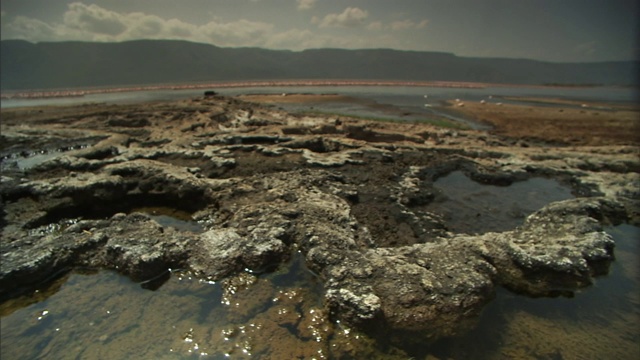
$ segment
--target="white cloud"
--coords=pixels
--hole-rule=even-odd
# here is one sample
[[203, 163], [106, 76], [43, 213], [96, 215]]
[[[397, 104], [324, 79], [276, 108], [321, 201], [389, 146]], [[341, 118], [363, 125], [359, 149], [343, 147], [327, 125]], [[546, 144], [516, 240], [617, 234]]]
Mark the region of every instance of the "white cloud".
[[426, 20], [421, 21], [420, 23], [416, 23], [411, 20], [403, 20], [401, 21], [395, 21], [390, 24], [390, 28], [395, 31], [407, 30], [412, 29], [421, 29], [427, 26], [428, 21]]
[[320, 46], [328, 41], [328, 38], [320, 36], [319, 35], [308, 30], [292, 29], [275, 34], [267, 39], [266, 45], [270, 48], [282, 49], [301, 50], [308, 48], [314, 48]]
[[197, 28], [197, 32], [205, 34], [209, 41], [221, 46], [259, 46], [273, 33], [273, 25], [261, 22], [254, 22], [246, 20], [240, 20], [235, 22], [225, 23], [210, 22]]
[[241, 19], [233, 22], [212, 21], [203, 25], [195, 25], [176, 19], [164, 19], [157, 16], [139, 12], [131, 13], [120, 13], [105, 9], [96, 5], [87, 5], [80, 3], [71, 3], [62, 18], [62, 22], [49, 24], [36, 19], [20, 16], [7, 23], [3, 21], [2, 28], [2, 38], [23, 39], [36, 42], [43, 41], [77, 40], [92, 41], [122, 41], [138, 39], [181, 39], [199, 42], [213, 43], [222, 46], [263, 46], [266, 41], [274, 32], [272, 24]]
[[[24, 39], [32, 42], [77, 40], [82, 41], [114, 42], [141, 39], [162, 39], [185, 40], [228, 47], [262, 47], [276, 49], [302, 50], [312, 48], [361, 48], [400, 47], [409, 48], [412, 44], [406, 44], [393, 36], [391, 31], [373, 36], [367, 36], [343, 32], [336, 34], [316, 29], [292, 28], [278, 29], [274, 24], [243, 19], [225, 22], [217, 18], [204, 24], [193, 24], [177, 19], [167, 19], [143, 12], [125, 13], [117, 12], [94, 5], [87, 5], [80, 3], [69, 4], [66, 12], [60, 17], [58, 22], [47, 23], [37, 19], [21, 16], [11, 17], [3, 15], [1, 39]], [[323, 18], [314, 17], [315, 24], [322, 28], [331, 27], [366, 26], [367, 12], [357, 8], [348, 8], [339, 14], [330, 14]], [[374, 30], [391, 30], [391, 24], [377, 21], [369, 23], [367, 28]], [[421, 23], [411, 23], [410, 26], [419, 27]]]
[[375, 31], [386, 30], [400, 31], [421, 29], [425, 28], [428, 24], [428, 20], [423, 20], [419, 22], [415, 22], [411, 20], [405, 19], [407, 20], [400, 20], [385, 24], [379, 21], [371, 22], [367, 27], [367, 29]]
[[171, 19], [167, 21], [166, 20], [165, 29], [170, 38], [177, 39], [188, 39], [193, 37], [196, 27], [190, 24], [188, 24], [176, 19]]
[[316, 22], [320, 27], [355, 27], [360, 26], [364, 24], [364, 20], [368, 17], [368, 12], [359, 8], [355, 7], [347, 7], [342, 13], [338, 14], [328, 14], [321, 20], [315, 17], [312, 21], [315, 25]]
[[296, 0], [296, 1], [298, 4], [298, 10], [308, 10], [314, 7], [316, 2], [316, 0]]
[[294, 29], [274, 34], [267, 39], [265, 46], [274, 49], [285, 49], [297, 51], [308, 49], [327, 48], [361, 48], [370, 46], [365, 38], [351, 35], [339, 35], [339, 36], [323, 34], [308, 30]]
[[55, 28], [48, 24], [39, 20], [29, 18], [22, 16], [16, 16], [13, 20], [4, 27], [2, 32], [3, 36], [7, 33], [14, 34], [13, 38], [28, 40], [32, 41], [35, 39], [45, 41], [55, 40], [57, 32]]
[[88, 6], [77, 2], [68, 5], [68, 9], [64, 15], [64, 24], [71, 28], [98, 34], [102, 34], [114, 36], [119, 34], [126, 30], [126, 26], [123, 21], [123, 16], [115, 12], [105, 9], [93, 4]]

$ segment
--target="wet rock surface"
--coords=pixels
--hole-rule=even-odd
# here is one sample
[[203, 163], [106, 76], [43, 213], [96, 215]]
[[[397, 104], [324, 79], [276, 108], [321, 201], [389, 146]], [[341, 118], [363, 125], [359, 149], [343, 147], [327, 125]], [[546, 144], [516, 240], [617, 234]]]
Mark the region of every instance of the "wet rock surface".
[[[0, 289], [5, 299], [75, 267], [112, 268], [142, 283], [159, 278], [171, 268], [188, 269], [203, 280], [235, 279], [245, 273], [268, 273], [300, 250], [308, 268], [324, 282], [324, 316], [340, 319], [377, 335], [401, 337], [404, 332], [422, 332], [428, 340], [455, 334], [469, 328], [500, 285], [534, 297], [568, 294], [591, 283], [594, 276], [606, 274], [614, 255], [614, 241], [601, 229], [604, 225], [638, 221], [638, 149], [630, 146], [570, 147], [507, 146], [503, 140], [479, 131], [454, 131], [418, 124], [387, 124], [355, 120], [291, 115], [271, 108], [227, 98], [218, 97], [170, 103], [134, 105], [93, 105], [34, 112], [28, 109], [3, 110], [2, 135], [2, 227]], [[440, 214], [430, 211], [428, 205], [436, 199], [435, 180], [458, 170], [476, 182], [504, 186], [534, 177], [551, 177], [571, 187], [577, 198], [552, 203], [531, 214], [522, 214], [523, 224], [507, 231], [470, 234], [453, 232]], [[201, 233], [164, 226], [149, 216], [133, 210], [143, 207], [165, 207], [187, 212], [205, 228]], [[14, 161], [41, 149], [58, 149], [55, 155], [25, 169]], [[308, 319], [290, 319], [292, 326]]]

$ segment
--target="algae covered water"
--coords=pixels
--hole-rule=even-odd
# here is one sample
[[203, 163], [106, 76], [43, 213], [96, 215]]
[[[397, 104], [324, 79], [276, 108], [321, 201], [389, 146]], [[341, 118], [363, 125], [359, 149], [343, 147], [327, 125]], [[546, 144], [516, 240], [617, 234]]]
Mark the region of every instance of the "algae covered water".
[[75, 271], [25, 297], [11, 300], [1, 305], [1, 359], [49, 358], [64, 359], [137, 359], [312, 358], [454, 358], [501, 359], [505, 358], [558, 359], [600, 358], [634, 359], [639, 357], [640, 293], [640, 263], [638, 259], [640, 229], [626, 224], [606, 229], [616, 239], [616, 258], [609, 275], [599, 278], [594, 285], [576, 293], [573, 298], [528, 298], [501, 290], [480, 317], [477, 327], [465, 335], [419, 346], [410, 340], [405, 344], [388, 344], [382, 339], [372, 339], [332, 320], [322, 305], [322, 286], [314, 274], [307, 270], [301, 253], [295, 253], [289, 263], [272, 273], [261, 275], [247, 273], [216, 283], [199, 280], [184, 272], [173, 270], [169, 279], [154, 292], [112, 271]]

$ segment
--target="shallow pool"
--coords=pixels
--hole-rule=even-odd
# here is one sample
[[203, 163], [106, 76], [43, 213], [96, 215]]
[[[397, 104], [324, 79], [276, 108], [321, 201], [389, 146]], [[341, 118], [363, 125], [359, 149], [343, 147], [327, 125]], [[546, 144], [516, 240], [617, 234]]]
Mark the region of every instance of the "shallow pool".
[[196, 279], [185, 272], [173, 269], [167, 282], [154, 292], [111, 271], [75, 271], [27, 296], [5, 302], [0, 307], [2, 316], [0, 356], [4, 359], [47, 358], [64, 359], [130, 359], [319, 358], [425, 358], [430, 355], [439, 358], [468, 359], [497, 359], [512, 358], [535, 359], [640, 359], [640, 262], [637, 256], [639, 250], [640, 229], [626, 224], [606, 229], [616, 240], [616, 258], [609, 275], [599, 278], [595, 284], [578, 292], [573, 298], [526, 298], [501, 289], [481, 316], [477, 327], [463, 336], [443, 339], [433, 344], [386, 344], [383, 339], [375, 340], [330, 320], [322, 305], [322, 285], [314, 275], [306, 269], [302, 255], [296, 252], [289, 263], [273, 273], [256, 276], [247, 272], [232, 279], [216, 283]]
[[456, 171], [437, 179], [434, 183], [437, 193], [435, 201], [430, 204], [427, 209], [442, 216], [448, 229], [457, 233], [479, 234], [492, 231], [503, 231], [510, 230], [523, 223], [525, 217], [552, 202], [574, 198], [570, 188], [552, 179], [536, 177], [523, 181], [515, 182], [508, 186], [498, 186], [481, 184], [470, 179], [462, 171]]

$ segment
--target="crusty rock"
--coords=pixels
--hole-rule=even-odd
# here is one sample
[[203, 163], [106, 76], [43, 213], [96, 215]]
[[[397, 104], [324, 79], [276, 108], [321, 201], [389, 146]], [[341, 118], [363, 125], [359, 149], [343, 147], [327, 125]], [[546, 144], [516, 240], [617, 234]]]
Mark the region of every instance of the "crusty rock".
[[[282, 112], [222, 98], [211, 98], [204, 107], [187, 102], [141, 105], [132, 119], [125, 108], [107, 107], [87, 117], [81, 110], [72, 122], [73, 131], [61, 129], [53, 122], [29, 118], [3, 122], [3, 134], [20, 145], [5, 147], [25, 149], [24, 140], [32, 138], [38, 146], [53, 140], [45, 134], [55, 129], [57, 138], [98, 139], [94, 149], [66, 153], [25, 171], [13, 166], [0, 183], [2, 201], [0, 291], [9, 295], [75, 266], [114, 268], [140, 282], [155, 278], [172, 268], [186, 268], [207, 279], [241, 278], [243, 273], [268, 272], [300, 250], [308, 267], [323, 281], [327, 314], [366, 329], [419, 333], [429, 340], [456, 334], [470, 327], [500, 285], [535, 297], [570, 292], [590, 284], [593, 276], [606, 273], [614, 254], [614, 242], [603, 230], [603, 225], [638, 220], [637, 150], [629, 148], [568, 148], [508, 147], [502, 139], [471, 131], [448, 132], [425, 125], [395, 123], [391, 126], [341, 118], [339, 128], [331, 118], [297, 118]], [[585, 197], [550, 204], [527, 217], [519, 228], [473, 236], [448, 232], [442, 218], [425, 208], [434, 198], [433, 179], [461, 168], [479, 182], [506, 185], [537, 174], [562, 179]], [[201, 234], [163, 226], [135, 209], [147, 207], [164, 207], [193, 214], [206, 229]], [[415, 133], [448, 140], [427, 144]], [[294, 326], [299, 317], [283, 317], [282, 322]]]

